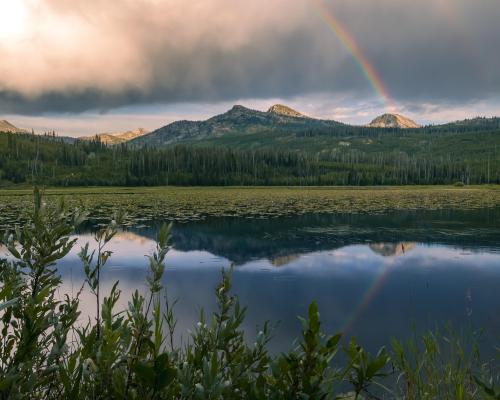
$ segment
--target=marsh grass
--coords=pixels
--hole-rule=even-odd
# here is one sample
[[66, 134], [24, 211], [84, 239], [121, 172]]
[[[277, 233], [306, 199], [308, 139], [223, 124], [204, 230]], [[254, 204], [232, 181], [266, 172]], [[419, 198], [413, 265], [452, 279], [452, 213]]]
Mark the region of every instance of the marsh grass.
[[[150, 188], [114, 188], [54, 189], [46, 190], [45, 195], [47, 199], [63, 197], [70, 208], [83, 208], [89, 211], [89, 217], [94, 225], [106, 226], [110, 217], [119, 209], [127, 209], [127, 214], [123, 221], [123, 225], [130, 226], [161, 220], [175, 221], [180, 223], [205, 219], [212, 217], [234, 217], [256, 219], [265, 219], [307, 214], [378, 213], [399, 210], [423, 210], [456, 209], [464, 210], [500, 207], [500, 186], [473, 187], [460, 188], [437, 186], [437, 187], [335, 188], [330, 187], [304, 188], [271, 187], [197, 188], [164, 187]], [[0, 228], [7, 229], [17, 223], [28, 221], [31, 201], [31, 193], [27, 190], [0, 190]]]
[[[404, 342], [394, 341], [391, 349], [382, 349], [372, 356], [353, 338], [342, 347], [341, 335], [322, 334], [318, 306], [312, 302], [307, 317], [302, 319], [302, 331], [293, 348], [281, 354], [271, 356], [266, 347], [273, 336], [269, 322], [249, 340], [242, 327], [246, 311], [231, 290], [231, 271], [224, 271], [215, 292], [218, 308], [213, 314], [205, 316], [203, 312], [182, 346], [175, 346], [173, 340], [176, 330], [175, 307], [161, 282], [165, 269], [165, 257], [170, 248], [168, 225], [159, 231], [156, 249], [149, 258], [148, 293], [134, 292], [125, 310], [117, 310], [117, 304], [121, 296], [118, 281], [108, 293], [101, 293], [100, 274], [113, 254], [105, 247], [117, 232], [121, 216], [117, 216], [94, 235], [98, 249], [92, 253], [86, 245], [80, 253], [86, 280], [78, 294], [59, 299], [57, 293], [61, 280], [55, 264], [68, 253], [75, 243], [70, 237], [75, 228], [85, 220], [85, 214], [78, 209], [70, 212], [64, 204], [45, 204], [40, 192], [36, 191], [34, 205], [26, 224], [5, 234], [3, 241], [11, 257], [0, 261], [0, 312], [2, 337], [0, 341], [0, 398], [7, 399], [338, 399], [386, 398], [407, 399], [499, 399], [498, 364], [493, 360], [482, 360], [476, 347], [458, 338], [432, 333]], [[79, 297], [83, 291], [89, 291], [95, 296], [96, 318], [82, 322]]]

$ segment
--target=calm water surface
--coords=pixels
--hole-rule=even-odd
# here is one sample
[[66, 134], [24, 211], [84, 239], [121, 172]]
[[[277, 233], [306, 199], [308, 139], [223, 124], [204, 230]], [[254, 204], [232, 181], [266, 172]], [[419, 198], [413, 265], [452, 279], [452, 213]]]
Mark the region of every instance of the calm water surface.
[[[221, 268], [235, 264], [234, 290], [248, 310], [245, 326], [251, 338], [265, 320], [279, 321], [271, 346], [274, 351], [287, 349], [301, 331], [297, 316], [306, 314], [309, 302], [316, 300], [319, 304], [324, 330], [331, 333], [341, 331], [358, 337], [359, 341], [372, 350], [389, 343], [391, 337], [407, 338], [413, 331], [433, 328], [448, 321], [464, 330], [485, 328], [484, 348], [500, 342], [500, 210], [455, 211], [399, 212], [383, 215], [315, 215], [266, 220], [234, 219], [217, 219], [175, 225], [173, 233], [174, 249], [168, 254], [165, 281], [170, 297], [179, 299], [177, 310], [179, 334], [184, 334], [197, 322], [200, 309], [214, 310], [214, 288], [220, 278]], [[151, 226], [139, 226], [119, 234], [110, 245], [114, 253], [104, 274], [105, 292], [116, 280], [120, 281], [123, 307], [134, 289], [145, 289], [146, 263], [145, 254], [151, 253], [159, 223]], [[83, 278], [77, 247], [59, 266], [64, 282], [62, 292], [77, 293]], [[94, 306], [89, 297], [84, 296], [83, 303], [89, 315], [93, 315]], [[92, 240], [91, 232], [78, 235], [79, 245]]]

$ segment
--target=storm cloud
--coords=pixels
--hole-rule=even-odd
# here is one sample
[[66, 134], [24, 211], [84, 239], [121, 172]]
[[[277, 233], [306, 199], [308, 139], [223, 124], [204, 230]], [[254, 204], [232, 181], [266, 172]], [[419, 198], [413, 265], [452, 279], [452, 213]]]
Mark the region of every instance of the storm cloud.
[[[316, 0], [121, 0], [11, 0], [24, 3], [16, 33], [3, 34], [0, 27], [0, 113], [35, 115], [46, 112], [81, 112], [93, 109], [105, 111], [134, 104], [227, 101], [234, 99], [290, 98], [316, 92], [347, 95], [360, 100], [373, 95], [373, 89], [353, 57], [328, 25]], [[333, 11], [378, 73], [392, 98], [401, 103], [466, 103], [500, 97], [500, 52], [497, 47], [500, 36], [500, 2], [488, 0], [465, 1], [461, 0], [325, 0], [325, 7]]]

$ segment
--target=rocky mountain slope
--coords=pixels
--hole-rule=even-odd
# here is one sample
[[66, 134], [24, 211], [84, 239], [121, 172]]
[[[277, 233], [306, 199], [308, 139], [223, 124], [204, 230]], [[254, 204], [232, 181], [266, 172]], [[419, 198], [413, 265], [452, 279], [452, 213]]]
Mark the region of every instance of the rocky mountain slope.
[[134, 130], [124, 132], [108, 133], [102, 133], [91, 136], [80, 137], [79, 140], [90, 140], [99, 139], [103, 143], [110, 145], [114, 145], [127, 142], [138, 137], [144, 136], [150, 132], [142, 128], [139, 128]]
[[280, 105], [273, 106], [266, 112], [250, 109], [240, 105], [235, 105], [228, 111], [204, 121], [177, 121], [156, 130], [147, 135], [132, 140], [131, 143], [135, 145], [162, 145], [185, 140], [199, 140], [223, 136], [229, 134], [235, 134], [242, 135], [262, 132], [283, 131], [292, 132], [305, 131], [309, 129], [331, 128], [345, 125], [336, 121], [308, 118], [286, 106]]
[[420, 128], [421, 126], [414, 121], [408, 118], [398, 114], [391, 114], [387, 113], [389, 114], [384, 114], [378, 117], [371, 121], [367, 126], [374, 128], [399, 128], [403, 129], [414, 128]]
[[279, 115], [294, 117], [306, 117], [306, 116], [299, 112], [287, 106], [281, 104], [277, 104], [270, 107], [267, 112], [269, 113], [273, 113]]
[[20, 133], [28, 133], [28, 131], [24, 129], [18, 128], [9, 122], [5, 120], [0, 120], [0, 132]]

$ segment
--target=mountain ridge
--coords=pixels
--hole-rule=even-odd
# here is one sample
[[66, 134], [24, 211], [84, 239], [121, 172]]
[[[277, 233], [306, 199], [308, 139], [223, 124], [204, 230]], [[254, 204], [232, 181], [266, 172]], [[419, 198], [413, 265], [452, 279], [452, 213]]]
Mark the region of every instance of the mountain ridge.
[[144, 136], [130, 140], [133, 145], [164, 145], [179, 141], [191, 139], [202, 139], [218, 137], [228, 134], [238, 134], [242, 135], [260, 132], [268, 132], [284, 130], [291, 131], [301, 131], [318, 128], [329, 128], [345, 126], [345, 124], [332, 120], [326, 120], [310, 118], [286, 106], [280, 105], [273, 106], [267, 111], [254, 110], [236, 103], [230, 110], [202, 121], [176, 121], [159, 128]]
[[123, 132], [105, 133], [101, 133], [89, 136], [85, 136], [77, 138], [79, 140], [88, 141], [97, 139], [101, 141], [102, 143], [110, 145], [114, 145], [118, 144], [125, 143], [138, 137], [144, 136], [150, 132], [143, 128], [139, 128]]
[[[414, 121], [400, 114], [382, 114], [366, 125], [352, 125], [332, 120], [310, 117], [282, 104], [274, 104], [265, 111], [255, 110], [236, 103], [232, 108], [225, 112], [211, 117], [205, 120], [194, 121], [182, 120], [175, 121], [149, 132], [142, 128], [124, 132], [104, 133], [81, 137], [57, 136], [55, 137], [66, 142], [83, 141], [89, 141], [98, 138], [105, 144], [112, 145], [130, 142], [132, 146], [151, 145], [167, 145], [178, 142], [188, 144], [197, 143], [210, 145], [227, 143], [240, 148], [252, 146], [263, 147], [267, 144], [272, 148], [278, 139], [283, 145], [288, 138], [277, 139], [276, 135], [284, 135], [300, 137], [334, 135], [347, 137], [367, 134], [362, 129], [401, 129], [401, 135], [405, 129], [424, 129], [435, 133], [452, 131], [459, 132], [494, 130], [500, 129], [500, 118], [482, 116], [444, 123], [421, 126]], [[0, 120], [0, 132], [22, 133], [29, 134], [28, 130], [19, 128], [5, 120]], [[344, 141], [340, 146], [346, 146], [348, 142]], [[252, 134], [255, 142], [250, 142]], [[239, 137], [243, 143], [238, 145]]]
[[[276, 104], [263, 111], [252, 109], [239, 104], [236, 104], [227, 111], [204, 120], [193, 121], [185, 120], [174, 121], [143, 136], [132, 139], [129, 143], [133, 146], [161, 146], [176, 143], [214, 145], [227, 145], [239, 148], [274, 146], [278, 140], [282, 146], [286, 142], [295, 141], [302, 137], [316, 137], [328, 135], [349, 137], [369, 134], [365, 129], [400, 129], [403, 136], [405, 130], [424, 129], [434, 132], [451, 131], [462, 132], [482, 130], [495, 130], [500, 128], [500, 117], [479, 117], [435, 125], [420, 125], [413, 120], [400, 114], [382, 114], [366, 125], [352, 125], [333, 120], [316, 118], [307, 116], [285, 105]], [[347, 146], [347, 142], [340, 145]]]

